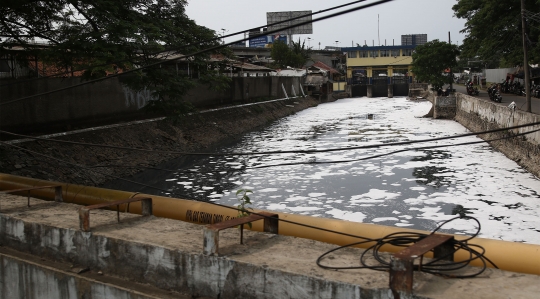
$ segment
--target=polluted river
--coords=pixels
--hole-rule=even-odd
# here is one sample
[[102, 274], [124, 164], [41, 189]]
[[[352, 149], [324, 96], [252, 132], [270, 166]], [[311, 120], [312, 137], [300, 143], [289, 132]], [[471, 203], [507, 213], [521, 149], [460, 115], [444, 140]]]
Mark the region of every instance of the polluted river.
[[[413, 101], [399, 98], [350, 98], [322, 104], [282, 119], [263, 129], [245, 135], [239, 142], [214, 149], [215, 155], [201, 156], [187, 156], [158, 166], [171, 171], [149, 170], [128, 178], [156, 188], [143, 187], [118, 180], [104, 187], [159, 195], [210, 201], [232, 206], [238, 205], [237, 190], [249, 188], [253, 208], [431, 231], [446, 220], [462, 215], [475, 217], [481, 224], [480, 237], [510, 241], [540, 244], [540, 180], [475, 136], [425, 142], [413, 142], [471, 133], [456, 121], [424, 118], [431, 108], [429, 101]], [[478, 227], [473, 221], [457, 220], [444, 226], [443, 232], [459, 234], [473, 234]], [[244, 153], [247, 155], [223, 155], [228, 153]]]

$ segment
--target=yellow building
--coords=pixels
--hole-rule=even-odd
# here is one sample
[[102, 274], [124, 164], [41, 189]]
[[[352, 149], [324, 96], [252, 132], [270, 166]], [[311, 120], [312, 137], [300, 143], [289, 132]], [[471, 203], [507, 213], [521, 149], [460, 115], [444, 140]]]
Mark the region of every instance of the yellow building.
[[347, 80], [349, 85], [360, 84], [373, 84], [373, 80], [377, 80], [386, 77], [386, 79], [392, 78], [401, 81], [406, 78], [409, 83], [410, 81], [412, 58], [412, 53], [417, 45], [402, 45], [398, 46], [376, 46], [348, 47], [342, 48], [342, 51], [347, 53]]

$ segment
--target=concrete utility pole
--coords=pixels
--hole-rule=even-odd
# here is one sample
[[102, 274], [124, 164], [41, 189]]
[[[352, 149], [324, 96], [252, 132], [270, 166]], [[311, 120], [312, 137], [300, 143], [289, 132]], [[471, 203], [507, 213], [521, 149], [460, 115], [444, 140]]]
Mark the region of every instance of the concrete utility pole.
[[[453, 69], [449, 68], [450, 87], [450, 92], [448, 93], [452, 93], [453, 91], [453, 78], [454, 80], [452, 70]], [[448, 42], [451, 47], [451, 39], [450, 30], [448, 33]]]
[[522, 29], [522, 38], [523, 42], [524, 60], [524, 68], [526, 100], [526, 112], [531, 112], [531, 103], [530, 78], [528, 60], [527, 46], [526, 37], [526, 23], [524, 14], [525, 10], [525, 4], [524, 0], [521, 0], [521, 7]]

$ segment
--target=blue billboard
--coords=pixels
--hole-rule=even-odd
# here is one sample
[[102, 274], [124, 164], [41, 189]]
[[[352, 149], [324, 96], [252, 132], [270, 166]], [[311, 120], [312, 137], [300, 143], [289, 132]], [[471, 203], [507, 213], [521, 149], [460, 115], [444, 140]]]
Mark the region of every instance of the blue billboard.
[[253, 47], [258, 48], [266, 47], [267, 45], [272, 43], [277, 40], [287, 43], [287, 36], [285, 35], [270, 35], [266, 36], [263, 36], [255, 38], [249, 40], [249, 47]]

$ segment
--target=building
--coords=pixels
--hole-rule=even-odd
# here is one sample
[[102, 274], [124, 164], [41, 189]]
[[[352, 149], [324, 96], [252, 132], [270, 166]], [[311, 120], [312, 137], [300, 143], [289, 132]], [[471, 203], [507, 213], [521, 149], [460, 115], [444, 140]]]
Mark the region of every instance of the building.
[[423, 34], [418, 34], [414, 35], [402, 35], [402, 41], [406, 44], [387, 46], [370, 46], [344, 47], [340, 49], [346, 54], [347, 76], [347, 85], [351, 86], [351, 96], [365, 96], [367, 92], [367, 88], [354, 88], [355, 85], [373, 85], [373, 96], [385, 96], [389, 93], [386, 88], [390, 84], [394, 84], [395, 88], [400, 89], [394, 91], [394, 95], [401, 95], [402, 84], [407, 84], [412, 82], [412, 53], [418, 45], [427, 43], [427, 35]]
[[416, 46], [410, 45], [403, 45], [401, 46], [377, 46], [347, 47], [341, 49], [347, 54], [346, 58], [347, 72], [347, 80], [350, 85], [357, 84], [373, 84], [373, 78], [377, 79], [381, 77], [409, 77], [412, 61], [412, 55], [413, 51]]

